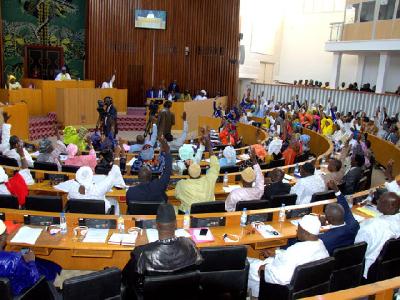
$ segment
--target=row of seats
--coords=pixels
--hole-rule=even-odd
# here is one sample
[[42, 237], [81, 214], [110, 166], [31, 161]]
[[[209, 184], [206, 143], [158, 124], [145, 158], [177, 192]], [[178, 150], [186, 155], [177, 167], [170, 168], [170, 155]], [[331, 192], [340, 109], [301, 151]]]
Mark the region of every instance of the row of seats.
[[[143, 283], [143, 289], [139, 291], [130, 287], [121, 287], [121, 271], [116, 268], [111, 268], [101, 271], [68, 279], [64, 282], [62, 293], [57, 292], [51, 284], [45, 282], [43, 278], [20, 298], [26, 300], [34, 299], [51, 300], [61, 298], [65, 300], [110, 299], [127, 299], [132, 291], [138, 299], [221, 299], [228, 294], [234, 299], [246, 299], [249, 265], [246, 258], [247, 250], [245, 246], [230, 246], [199, 249], [204, 260], [197, 270], [188, 270], [182, 273], [170, 274], [154, 274], [145, 277]], [[371, 266], [367, 281], [363, 280], [364, 258], [367, 244], [363, 242], [346, 247], [336, 249], [331, 257], [299, 266], [295, 269], [291, 282], [287, 285], [270, 284], [264, 281], [264, 270], [260, 275], [260, 300], [279, 299], [296, 299], [355, 287], [361, 284], [379, 281], [395, 277], [400, 275], [400, 239], [392, 239], [386, 242], [375, 263]], [[12, 300], [9, 279], [0, 278], [0, 294], [5, 296], [1, 299]]]

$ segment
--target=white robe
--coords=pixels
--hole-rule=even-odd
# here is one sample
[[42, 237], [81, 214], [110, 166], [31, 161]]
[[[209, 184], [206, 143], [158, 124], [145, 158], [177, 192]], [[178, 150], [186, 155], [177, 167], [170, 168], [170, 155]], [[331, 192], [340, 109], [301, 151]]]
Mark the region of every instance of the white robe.
[[400, 238], [400, 215], [399, 213], [395, 215], [384, 215], [370, 219], [364, 221], [360, 223], [360, 228], [355, 239], [355, 243], [364, 242], [368, 243], [365, 257], [365, 262], [364, 277], [367, 278], [369, 267], [374, 263], [376, 259], [379, 255], [386, 241], [392, 238]]
[[291, 189], [290, 194], [297, 194], [296, 205], [303, 204], [307, 204], [311, 202], [312, 195], [315, 193], [322, 192], [326, 191], [326, 186], [320, 174], [316, 173], [317, 174], [308, 177], [300, 178], [297, 182]]
[[[29, 169], [23, 169], [17, 172], [22, 176], [27, 186], [28, 185], [33, 185], [35, 182], [31, 174]], [[11, 195], [7, 187], [4, 183], [1, 183], [0, 186], [0, 195]]]
[[63, 74], [62, 72], [60, 73], [56, 76], [55, 81], [71, 80], [71, 77], [69, 73], [67, 73]]
[[329, 254], [321, 240], [313, 241], [298, 242], [285, 250], [279, 250], [275, 257], [271, 257], [264, 260], [255, 259], [249, 258], [250, 266], [248, 285], [251, 291], [253, 297], [258, 297], [259, 293], [260, 280], [258, 272], [260, 266], [266, 264], [265, 269], [265, 281], [269, 283], [284, 285], [289, 284], [293, 275], [294, 271], [297, 266], [329, 257]]

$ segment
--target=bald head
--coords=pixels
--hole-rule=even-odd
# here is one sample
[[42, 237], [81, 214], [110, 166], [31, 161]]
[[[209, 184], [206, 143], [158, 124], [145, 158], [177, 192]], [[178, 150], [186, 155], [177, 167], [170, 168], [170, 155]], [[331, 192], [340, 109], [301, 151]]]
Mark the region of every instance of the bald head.
[[377, 203], [377, 207], [380, 212], [385, 215], [394, 215], [398, 213], [400, 208], [400, 198], [396, 193], [390, 192], [386, 192], [388, 193], [385, 193], [379, 198]]
[[326, 218], [329, 223], [329, 224], [336, 225], [342, 225], [344, 222], [344, 210], [342, 206], [340, 204], [336, 203], [331, 203], [326, 206], [325, 213]]
[[138, 177], [141, 182], [150, 182], [152, 177], [152, 174], [150, 170], [146, 167], [143, 167], [139, 170]]

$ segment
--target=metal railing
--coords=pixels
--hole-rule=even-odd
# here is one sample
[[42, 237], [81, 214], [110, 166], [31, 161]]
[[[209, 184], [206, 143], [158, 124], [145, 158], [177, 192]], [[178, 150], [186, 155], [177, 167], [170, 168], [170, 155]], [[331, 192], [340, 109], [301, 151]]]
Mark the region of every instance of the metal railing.
[[344, 23], [342, 22], [332, 22], [334, 23], [330, 23], [330, 34], [329, 41], [341, 41], [342, 39], [343, 27]]

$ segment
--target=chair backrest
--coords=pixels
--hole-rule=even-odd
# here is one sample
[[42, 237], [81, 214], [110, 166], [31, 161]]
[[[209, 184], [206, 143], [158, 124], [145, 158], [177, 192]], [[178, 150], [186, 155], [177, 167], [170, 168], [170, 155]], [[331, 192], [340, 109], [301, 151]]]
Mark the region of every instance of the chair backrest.
[[267, 168], [272, 168], [281, 167], [285, 165], [285, 160], [286, 159], [282, 158], [277, 160], [273, 160], [269, 163], [269, 167]]
[[225, 247], [218, 247], [202, 248], [200, 251], [203, 261], [200, 267], [200, 285], [205, 294], [208, 294], [213, 296], [226, 293], [236, 294], [241, 294], [245, 295], [247, 291], [247, 286], [249, 266], [247, 259], [247, 248], [244, 246], [229, 246]]
[[173, 274], [157, 276], [156, 275], [150, 276], [145, 276], [143, 284], [143, 299], [172, 299], [177, 300], [182, 299], [195, 299], [198, 297], [199, 289], [199, 271], [192, 271], [183, 273]]
[[265, 200], [250, 200], [248, 201], [239, 201], [236, 205], [236, 211], [242, 211], [244, 207], [245, 208], [248, 210], [253, 210], [264, 209], [269, 207], [269, 201]]
[[0, 280], [0, 291], [1, 299], [4, 300], [13, 300], [11, 288], [11, 284], [8, 278], [1, 277]]
[[333, 257], [335, 258], [335, 262], [334, 269], [331, 281], [331, 292], [350, 288], [355, 287], [359, 285], [361, 281], [364, 268], [364, 258], [367, 246], [366, 242], [363, 242], [352, 245], [335, 249], [333, 253]]
[[44, 276], [42, 276], [33, 286], [26, 291], [25, 291], [23, 295], [20, 296], [19, 300], [35, 300], [39, 299], [44, 300], [52, 300], [57, 299], [56, 297], [58, 296], [55, 289], [52, 285], [52, 283], [48, 282]]
[[268, 205], [272, 208], [277, 207], [281, 207], [283, 203], [284, 204], [287, 206], [290, 205], [294, 205], [296, 204], [297, 196], [296, 194], [286, 194], [284, 195], [279, 195], [271, 196], [270, 205]]
[[128, 214], [133, 215], [156, 215], [159, 205], [163, 203], [165, 203], [161, 201], [162, 202], [158, 201], [159, 202], [128, 202]]
[[64, 280], [62, 294], [64, 300], [68, 300], [115, 299], [120, 299], [121, 293], [121, 272], [118, 268], [109, 268], [96, 272]]
[[307, 153], [303, 153], [303, 154], [296, 156], [294, 162], [297, 163], [303, 162], [308, 159], [308, 155]]
[[28, 196], [26, 199], [25, 208], [28, 210], [40, 211], [53, 212], [62, 212], [63, 210], [63, 204], [61, 196]]
[[370, 283], [377, 281], [385, 280], [391, 278], [395, 277], [400, 275], [400, 238], [396, 239], [390, 239], [386, 242], [381, 251], [375, 262], [371, 266], [368, 272], [368, 276], [367, 281]]
[[78, 166], [66, 165], [62, 165], [62, 172], [75, 173], [79, 170], [80, 167]]
[[208, 202], [192, 203], [190, 213], [192, 214], [211, 213], [221, 212], [225, 212], [225, 201], [212, 201]]
[[336, 198], [335, 193], [333, 190], [329, 190], [327, 191], [315, 193], [312, 195], [311, 202], [315, 202], [325, 200], [334, 199]]
[[368, 178], [365, 176], [364, 175], [358, 183], [357, 188], [357, 192], [359, 192], [367, 189], [367, 186]]
[[11, 195], [0, 195], [0, 207], [3, 208], [17, 209], [19, 208], [19, 204], [18, 201], [16, 197]]
[[19, 166], [17, 160], [13, 159], [15, 158], [10, 158], [4, 155], [0, 155], [0, 165], [3, 165], [17, 167]]
[[295, 270], [290, 284], [293, 288], [293, 299], [301, 298], [329, 292], [330, 285], [330, 281], [334, 266], [334, 258], [329, 257], [324, 259], [323, 259], [298, 266]]
[[233, 165], [235, 166], [227, 166], [220, 168], [220, 174], [224, 174], [226, 172], [230, 173], [239, 172], [239, 166]]
[[57, 164], [49, 162], [39, 162], [35, 161], [34, 164], [34, 169], [40, 170], [51, 171], [58, 171], [58, 167]]
[[80, 199], [71, 199], [67, 201], [67, 202], [65, 210], [67, 212], [73, 213], [94, 214], [105, 214], [105, 204], [103, 200]]

